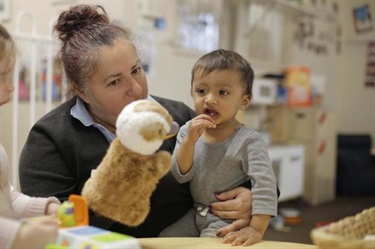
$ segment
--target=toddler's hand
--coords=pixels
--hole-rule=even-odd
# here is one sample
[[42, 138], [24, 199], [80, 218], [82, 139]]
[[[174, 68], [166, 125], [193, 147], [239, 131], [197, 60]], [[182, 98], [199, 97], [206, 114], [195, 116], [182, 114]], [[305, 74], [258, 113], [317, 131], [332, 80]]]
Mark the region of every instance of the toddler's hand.
[[186, 139], [188, 139], [195, 143], [203, 133], [206, 128], [214, 128], [217, 126], [214, 124], [214, 120], [209, 116], [205, 114], [201, 114], [191, 120], [191, 121]]
[[261, 233], [252, 227], [250, 226], [246, 226], [248, 227], [243, 228], [240, 230], [235, 232], [231, 232], [226, 235], [223, 239], [223, 243], [229, 244], [230, 243], [234, 246], [239, 245], [248, 246], [256, 243], [261, 241], [263, 236]]
[[41, 217], [26, 223], [22, 225], [19, 231], [12, 248], [14, 249], [19, 248], [39, 248], [37, 249], [43, 248], [49, 243], [56, 243], [60, 221], [54, 217], [46, 216], [45, 217]]
[[46, 215], [56, 215], [58, 209], [60, 205], [61, 204], [59, 204], [52, 202], [48, 204], [46, 208]]

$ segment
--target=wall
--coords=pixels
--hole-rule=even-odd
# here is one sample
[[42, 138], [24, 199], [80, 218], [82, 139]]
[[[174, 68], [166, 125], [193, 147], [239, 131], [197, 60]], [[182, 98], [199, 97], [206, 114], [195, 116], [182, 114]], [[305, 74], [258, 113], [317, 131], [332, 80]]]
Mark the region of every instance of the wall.
[[[339, 1], [329, 0], [320, 6], [322, 15], [306, 18], [314, 22], [313, 36], [306, 38], [302, 45], [296, 38], [296, 29], [299, 17], [305, 10], [274, 4], [272, 8], [283, 12], [285, 16], [282, 35], [277, 39], [284, 45], [281, 49], [283, 54], [279, 69], [277, 67], [271, 68], [267, 65], [260, 64], [250, 58], [256, 71], [263, 71], [266, 67], [271, 72], [280, 70], [292, 65], [304, 65], [310, 67], [313, 74], [320, 75], [326, 77], [325, 96], [323, 103], [323, 108], [335, 113], [337, 119], [336, 133], [369, 133], [375, 141], [375, 87], [364, 87], [365, 66], [367, 58], [367, 45], [369, 41], [375, 41], [375, 2], [370, 0], [360, 0], [356, 1], [346, 0]], [[373, 30], [362, 34], [355, 34], [352, 9], [366, 4], [370, 7], [372, 19]], [[328, 52], [319, 54], [306, 48], [309, 43], [324, 45]], [[238, 41], [246, 46], [258, 37], [239, 36]], [[332, 10], [326, 12], [332, 2], [338, 2], [338, 14], [332, 15]], [[254, 124], [254, 109], [245, 114], [245, 121]], [[341, 35], [336, 35], [336, 27], [341, 28]], [[337, 41], [342, 48], [337, 53]], [[274, 31], [270, 34], [274, 39]], [[266, 4], [266, 1], [259, 1]], [[246, 48], [243, 53], [247, 53]], [[256, 121], [255, 125], [260, 122]]]
[[[371, 133], [373, 141], [373, 147], [375, 147], [375, 87], [367, 88], [364, 86], [365, 66], [367, 54], [367, 41], [375, 41], [375, 2], [370, 0], [352, 1], [346, 0], [342, 5], [344, 11], [346, 16], [342, 17], [343, 26], [346, 27], [344, 35], [343, 54], [339, 60], [336, 72], [338, 77], [337, 87], [335, 89], [337, 92], [338, 131], [342, 133]], [[371, 9], [373, 24], [373, 31], [360, 35], [355, 35], [353, 23], [351, 17], [353, 6], [360, 6], [367, 3]]]
[[[299, 50], [295, 47], [295, 62], [307, 65], [311, 67], [315, 73], [322, 74], [327, 78], [326, 95], [324, 107], [335, 112], [337, 119], [337, 133], [368, 133], [372, 135], [373, 141], [375, 141], [375, 87], [369, 88], [364, 86], [365, 67], [367, 56], [367, 44], [370, 40], [375, 41], [375, 2], [370, 0], [353, 1], [349, 0], [339, 1], [339, 6], [340, 10], [338, 18], [343, 34], [341, 38], [342, 49], [340, 53], [336, 54], [334, 53], [329, 56], [316, 56], [304, 51]], [[365, 5], [363, 4], [368, 4], [372, 12], [373, 31], [357, 35], [354, 31], [352, 15], [353, 7]]]

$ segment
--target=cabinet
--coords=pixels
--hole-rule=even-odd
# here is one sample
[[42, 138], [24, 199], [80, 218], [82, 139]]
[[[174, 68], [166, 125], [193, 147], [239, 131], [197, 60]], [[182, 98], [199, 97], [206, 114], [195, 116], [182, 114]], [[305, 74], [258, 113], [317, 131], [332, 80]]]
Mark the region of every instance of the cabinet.
[[292, 109], [289, 114], [289, 123], [288, 127], [290, 139], [295, 142], [304, 144], [305, 146], [306, 153], [304, 197], [311, 205], [316, 205], [333, 200], [335, 198], [336, 168], [336, 143], [335, 120], [335, 116], [332, 112], [326, 111], [320, 108], [303, 108], [299, 109]]
[[275, 173], [276, 179], [280, 192], [279, 202], [280, 202], [300, 197], [302, 197], [303, 193], [304, 173], [304, 146], [295, 145], [293, 146], [273, 146], [269, 147], [268, 151], [273, 168]]
[[268, 116], [272, 123], [269, 128], [272, 140], [287, 142], [293, 144], [300, 144], [304, 146], [305, 152], [305, 156], [303, 197], [310, 205], [316, 205], [333, 200], [335, 196], [336, 170], [336, 130], [335, 117], [334, 113], [322, 109], [317, 107], [303, 108], [271, 107], [268, 112]]

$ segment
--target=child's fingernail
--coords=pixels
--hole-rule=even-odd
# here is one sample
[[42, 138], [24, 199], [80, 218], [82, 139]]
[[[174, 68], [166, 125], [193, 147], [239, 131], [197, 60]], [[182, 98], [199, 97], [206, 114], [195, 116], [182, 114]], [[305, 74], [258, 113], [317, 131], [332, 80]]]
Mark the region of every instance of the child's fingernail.
[[221, 232], [219, 231], [217, 231], [216, 234], [216, 236], [220, 237], [221, 236]]
[[215, 191], [214, 194], [216, 195], [220, 195], [221, 193], [217, 191]]

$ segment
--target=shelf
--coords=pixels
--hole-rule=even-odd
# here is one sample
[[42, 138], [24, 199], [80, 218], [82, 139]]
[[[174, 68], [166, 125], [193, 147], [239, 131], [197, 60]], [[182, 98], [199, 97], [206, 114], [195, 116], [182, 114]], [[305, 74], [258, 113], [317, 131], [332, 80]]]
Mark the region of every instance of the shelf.
[[296, 1], [288, 0], [250, 0], [246, 1], [251, 4], [251, 3], [265, 5], [270, 9], [273, 8], [277, 8], [279, 7], [284, 9], [281, 11], [291, 11], [295, 12], [295, 14], [304, 16], [308, 16], [314, 18], [320, 19], [331, 22], [336, 21], [336, 18], [333, 12], [329, 12], [325, 7], [321, 7], [310, 5], [304, 5]]
[[336, 19], [333, 13], [331, 13], [326, 10], [322, 8], [322, 9], [312, 6], [302, 6], [296, 2], [295, 1], [283, 0], [276, 0], [275, 2], [281, 6], [287, 8], [287, 9], [296, 11], [298, 13], [305, 15], [312, 16], [310, 17], [321, 19], [332, 22], [336, 20]]

